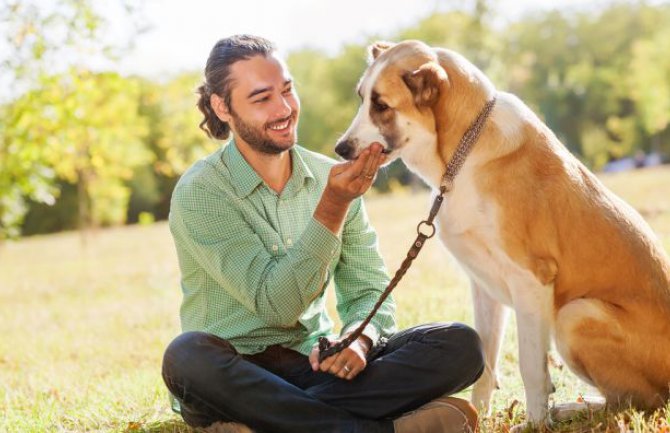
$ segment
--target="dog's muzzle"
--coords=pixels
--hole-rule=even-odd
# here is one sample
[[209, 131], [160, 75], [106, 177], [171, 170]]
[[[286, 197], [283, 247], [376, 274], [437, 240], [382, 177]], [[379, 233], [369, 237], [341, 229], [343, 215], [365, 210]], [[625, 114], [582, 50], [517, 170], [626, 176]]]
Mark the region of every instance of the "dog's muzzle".
[[338, 142], [335, 148], [335, 152], [340, 156], [346, 160], [352, 160], [354, 153], [354, 147], [350, 141], [351, 140], [345, 140]]

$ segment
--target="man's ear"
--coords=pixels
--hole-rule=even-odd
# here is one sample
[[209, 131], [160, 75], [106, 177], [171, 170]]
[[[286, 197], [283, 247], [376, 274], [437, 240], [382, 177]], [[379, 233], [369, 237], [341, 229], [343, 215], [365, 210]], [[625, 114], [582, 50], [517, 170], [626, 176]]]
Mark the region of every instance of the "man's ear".
[[213, 92], [210, 97], [210, 104], [214, 112], [219, 119], [224, 122], [229, 123], [231, 119], [231, 115], [227, 106], [224, 99], [218, 95]]
[[376, 59], [381, 53], [395, 45], [395, 43], [384, 41], [377, 41], [368, 47], [369, 59], [370, 63]]
[[415, 104], [419, 107], [431, 106], [437, 102], [444, 84], [448, 83], [448, 76], [442, 67], [438, 64], [432, 61], [426, 63], [416, 70], [407, 72], [403, 75], [403, 80], [414, 96]]

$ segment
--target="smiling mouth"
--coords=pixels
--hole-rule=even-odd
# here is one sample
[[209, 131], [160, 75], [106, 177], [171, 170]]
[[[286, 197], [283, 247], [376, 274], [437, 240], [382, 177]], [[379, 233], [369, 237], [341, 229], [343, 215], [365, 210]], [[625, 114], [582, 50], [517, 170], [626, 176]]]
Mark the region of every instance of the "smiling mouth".
[[286, 130], [290, 127], [292, 118], [290, 117], [288, 118], [278, 122], [276, 122], [268, 126], [268, 129], [270, 129], [274, 131], [281, 132]]

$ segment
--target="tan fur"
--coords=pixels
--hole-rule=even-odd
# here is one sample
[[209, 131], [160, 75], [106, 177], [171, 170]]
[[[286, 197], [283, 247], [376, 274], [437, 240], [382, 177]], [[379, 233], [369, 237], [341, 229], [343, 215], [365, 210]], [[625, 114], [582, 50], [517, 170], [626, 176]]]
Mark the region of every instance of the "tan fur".
[[[558, 349], [569, 367], [580, 377], [598, 387], [610, 404], [631, 402], [642, 407], [657, 407], [668, 401], [670, 382], [670, 260], [648, 225], [637, 212], [611, 192], [559, 142], [553, 133], [516, 97], [496, 90], [478, 69], [455, 52], [428, 47], [417, 41], [408, 41], [383, 49], [377, 47], [371, 68], [384, 61], [384, 70], [377, 70], [373, 81], [367, 72], [360, 84], [361, 89], [374, 90], [393, 110], [394, 123], [387, 119], [379, 133], [392, 142], [390, 160], [399, 157], [436, 189], [443, 170], [462, 136], [490, 97], [497, 96], [497, 104], [480, 137], [454, 185], [441, 212], [441, 237], [472, 277], [477, 300], [482, 297], [498, 318], [497, 302], [503, 302], [529, 317], [539, 316], [553, 335]], [[407, 83], [402, 77], [424, 75], [438, 63], [446, 75], [436, 80], [434, 70], [427, 79]], [[351, 127], [344, 137], [356, 146], [356, 155], [371, 143], [357, 143], [357, 129]], [[535, 315], [533, 301], [548, 296], [550, 304], [546, 315], [538, 304]], [[496, 374], [487, 372], [483, 379], [490, 390]], [[550, 392], [543, 389], [534, 395], [538, 402]], [[536, 418], [543, 418], [547, 412], [535, 407]], [[531, 373], [527, 384], [540, 385]], [[498, 338], [491, 338], [490, 347], [496, 347]], [[491, 264], [481, 265], [481, 259], [491, 260]], [[494, 369], [497, 354], [490, 359]], [[420, 104], [434, 97], [434, 103]], [[536, 343], [545, 346], [540, 335]], [[539, 353], [549, 348], [538, 347]]]
[[[491, 161], [479, 171], [478, 186], [482, 194], [492, 197], [499, 205], [505, 248], [511, 258], [533, 272], [543, 282], [554, 282], [554, 306], [558, 344], [569, 366], [584, 379], [598, 387], [610, 401], [624, 401], [630, 398], [640, 407], [658, 407], [668, 399], [670, 372], [670, 267], [662, 249], [638, 214], [610, 192], [577, 160], [555, 150], [561, 143], [539, 123], [528, 126], [524, 143], [515, 152]], [[509, 179], [509, 173], [514, 173], [514, 179]]]

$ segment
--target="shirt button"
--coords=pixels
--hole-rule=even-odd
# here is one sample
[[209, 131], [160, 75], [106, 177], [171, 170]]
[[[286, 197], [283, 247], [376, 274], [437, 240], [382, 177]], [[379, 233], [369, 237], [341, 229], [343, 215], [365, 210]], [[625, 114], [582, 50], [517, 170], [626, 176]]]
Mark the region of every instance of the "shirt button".
[[286, 241], [287, 245], [291, 246], [292, 244], [292, 239], [290, 238], [289, 237]]
[[274, 244], [276, 245], [272, 245], [272, 250], [276, 252], [277, 250], [278, 252], [278, 245]]

